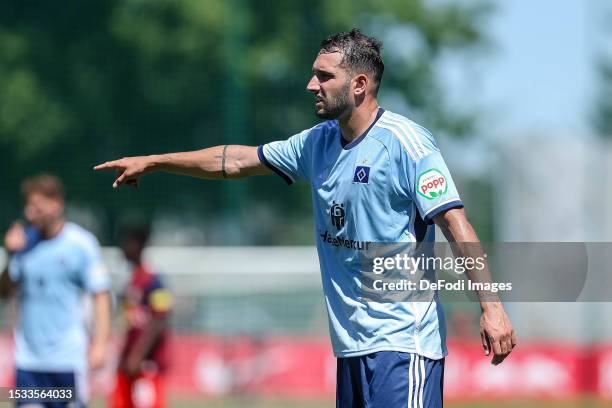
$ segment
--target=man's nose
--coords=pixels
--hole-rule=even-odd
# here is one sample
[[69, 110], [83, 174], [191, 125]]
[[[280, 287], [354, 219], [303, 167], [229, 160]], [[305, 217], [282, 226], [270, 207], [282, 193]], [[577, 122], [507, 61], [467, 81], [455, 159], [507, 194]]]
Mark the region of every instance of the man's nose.
[[30, 207], [26, 207], [24, 210], [24, 217], [25, 217], [27, 221], [31, 222], [35, 217], [35, 211], [34, 209]]
[[308, 81], [307, 88], [306, 86], [307, 91], [315, 93], [319, 91], [320, 87], [317, 79], [316, 76], [313, 75], [309, 82]]

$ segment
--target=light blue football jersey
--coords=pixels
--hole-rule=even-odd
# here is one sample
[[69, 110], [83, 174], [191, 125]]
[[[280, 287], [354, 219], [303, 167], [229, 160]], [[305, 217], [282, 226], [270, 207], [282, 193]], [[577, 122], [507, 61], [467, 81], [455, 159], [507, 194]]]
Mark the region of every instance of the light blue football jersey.
[[14, 255], [9, 266], [10, 279], [19, 284], [19, 312], [17, 324], [14, 331], [15, 347], [15, 364], [18, 369], [33, 371], [62, 372], [67, 371], [84, 371], [88, 365], [86, 359], [88, 342], [87, 320], [84, 295], [110, 290], [110, 279], [102, 261], [100, 246], [92, 234], [76, 224], [67, 222], [58, 235], [50, 239], [39, 239], [35, 230], [27, 229], [28, 244], [25, 250]]
[[448, 209], [463, 206], [444, 160], [430, 132], [403, 116], [379, 108], [377, 118], [365, 133], [347, 145], [336, 120], [327, 121], [282, 141], [278, 141], [259, 146], [259, 159], [290, 184], [301, 178], [311, 183], [317, 247], [334, 353], [337, 357], [351, 357], [382, 351], [400, 351], [413, 353], [439, 360], [447, 354], [445, 342], [446, 332], [443, 310], [436, 295], [426, 302], [364, 302], [360, 288], [361, 266], [359, 259], [371, 243], [434, 242], [435, 229], [432, 220], [434, 216]]

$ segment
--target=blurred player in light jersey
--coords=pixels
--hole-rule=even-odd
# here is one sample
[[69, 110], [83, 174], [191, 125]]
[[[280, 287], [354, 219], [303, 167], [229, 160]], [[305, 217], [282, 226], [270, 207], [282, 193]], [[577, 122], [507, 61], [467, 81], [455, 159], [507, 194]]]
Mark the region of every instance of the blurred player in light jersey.
[[[66, 221], [63, 216], [64, 200], [62, 183], [57, 177], [50, 175], [41, 175], [25, 181], [22, 186], [25, 203], [25, 214], [29, 227], [17, 222], [5, 234], [4, 245], [11, 261], [1, 277], [0, 292], [4, 297], [16, 292], [18, 305], [18, 319], [14, 331], [16, 375], [16, 387], [65, 387], [74, 388], [76, 399], [72, 404], [56, 402], [37, 403], [33, 401], [17, 403], [18, 406], [39, 407], [83, 407], [88, 399], [87, 370], [100, 368], [104, 365], [110, 322], [109, 276], [102, 262], [100, 246], [93, 234], [73, 223]], [[93, 299], [93, 324], [90, 334], [84, 306], [84, 295], [91, 295]]]
[[[478, 243], [478, 239], [466, 216], [452, 178], [433, 137], [425, 128], [402, 116], [382, 109], [376, 100], [384, 69], [380, 53], [381, 42], [354, 29], [349, 32], [335, 34], [324, 40], [314, 62], [307, 90], [315, 96], [315, 114], [325, 121], [290, 138], [256, 147], [229, 145], [189, 152], [124, 158], [99, 165], [95, 169], [113, 168], [120, 174], [112, 186], [126, 184], [137, 185], [138, 177], [146, 173], [160, 171], [209, 179], [235, 178], [276, 173], [289, 184], [302, 179], [311, 185], [317, 244], [333, 349], [338, 359], [337, 378], [337, 407], [442, 407], [443, 370], [446, 351], [443, 312], [436, 295], [428, 302], [370, 302], [361, 297], [361, 264], [356, 262], [371, 243], [434, 242], [434, 223], [440, 227], [449, 241]], [[512, 327], [501, 303], [478, 293], [482, 310], [481, 333], [485, 354], [493, 353], [492, 363], [499, 365], [517, 344]], [[490, 279], [488, 270], [477, 272], [473, 269], [466, 272], [471, 279], [484, 280]], [[467, 245], [454, 245], [455, 256], [471, 256]]]
[[115, 389], [111, 396], [111, 408], [160, 408], [165, 406], [164, 375], [167, 359], [166, 355], [168, 330], [168, 318], [172, 305], [172, 296], [159, 277], [142, 261], [142, 254], [147, 242], [149, 234], [148, 228], [141, 225], [132, 225], [125, 228], [122, 234], [122, 250], [132, 269], [132, 274], [123, 296], [126, 331], [117, 373]]

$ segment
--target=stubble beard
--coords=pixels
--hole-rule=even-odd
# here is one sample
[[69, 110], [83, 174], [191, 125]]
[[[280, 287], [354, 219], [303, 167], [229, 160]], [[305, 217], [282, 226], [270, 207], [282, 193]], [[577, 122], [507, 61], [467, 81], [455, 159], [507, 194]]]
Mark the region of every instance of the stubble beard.
[[315, 105], [315, 112], [317, 117], [321, 119], [327, 120], [338, 119], [344, 113], [349, 109], [349, 96], [350, 82], [347, 82], [337, 95], [332, 96], [329, 100], [323, 101], [323, 108], [318, 111]]

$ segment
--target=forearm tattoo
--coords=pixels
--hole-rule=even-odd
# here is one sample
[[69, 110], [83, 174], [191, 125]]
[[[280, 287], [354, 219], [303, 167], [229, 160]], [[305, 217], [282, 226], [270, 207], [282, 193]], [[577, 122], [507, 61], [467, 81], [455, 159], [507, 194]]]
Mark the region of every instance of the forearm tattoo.
[[222, 154], [221, 156], [216, 156], [216, 158], [220, 158], [221, 160], [221, 170], [223, 178], [227, 178], [227, 174], [225, 169], [226, 157], [227, 159], [226, 153], [228, 146], [229, 145], [224, 145], [223, 149]]

